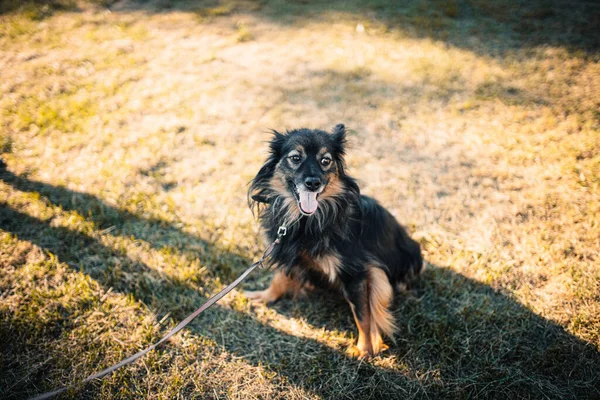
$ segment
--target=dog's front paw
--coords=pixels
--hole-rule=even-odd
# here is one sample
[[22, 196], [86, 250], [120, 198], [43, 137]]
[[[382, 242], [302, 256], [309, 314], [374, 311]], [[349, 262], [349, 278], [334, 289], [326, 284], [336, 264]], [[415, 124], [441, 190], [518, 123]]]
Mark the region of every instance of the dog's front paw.
[[267, 303], [272, 302], [276, 300], [272, 295], [268, 289], [267, 290], [257, 291], [244, 291], [244, 295], [250, 300], [254, 302], [260, 302]]
[[381, 341], [377, 342], [371, 351], [364, 347], [361, 347], [360, 344], [356, 345], [352, 345], [352, 346], [348, 348], [347, 353], [349, 356], [360, 359], [369, 359], [386, 350], [390, 348], [380, 340]]
[[354, 345], [353, 345], [348, 348], [346, 352], [350, 357], [360, 359], [367, 359], [371, 358], [371, 354], [367, 351], [359, 348], [358, 346]]

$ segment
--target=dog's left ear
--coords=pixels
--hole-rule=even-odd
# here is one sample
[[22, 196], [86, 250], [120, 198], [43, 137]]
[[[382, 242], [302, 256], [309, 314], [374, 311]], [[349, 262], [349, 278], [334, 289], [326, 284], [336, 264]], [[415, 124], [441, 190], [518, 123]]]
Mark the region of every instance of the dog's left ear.
[[269, 187], [268, 180], [272, 177], [277, 161], [272, 155], [258, 172], [251, 182], [248, 192], [248, 201], [251, 209], [253, 205], [252, 202], [259, 203], [270, 203], [269, 194]]
[[344, 124], [338, 124], [333, 128], [332, 133], [332, 137], [336, 148], [334, 149], [337, 154], [343, 155], [345, 151], [345, 146], [347, 141], [346, 136], [346, 129]]

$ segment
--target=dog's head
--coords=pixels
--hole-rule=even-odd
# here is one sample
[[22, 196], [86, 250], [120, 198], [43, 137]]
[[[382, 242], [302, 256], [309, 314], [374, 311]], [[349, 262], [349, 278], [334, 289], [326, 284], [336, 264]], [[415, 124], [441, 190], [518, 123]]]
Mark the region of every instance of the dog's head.
[[325, 201], [333, 199], [341, 193], [344, 189], [342, 180], [344, 176], [344, 154], [346, 139], [346, 131], [344, 125], [340, 124], [333, 129], [332, 133], [318, 130], [301, 129], [289, 131], [284, 134], [275, 131], [270, 144], [270, 156], [252, 181], [249, 191], [250, 202], [271, 203], [280, 200], [282, 205], [305, 216], [313, 215]]

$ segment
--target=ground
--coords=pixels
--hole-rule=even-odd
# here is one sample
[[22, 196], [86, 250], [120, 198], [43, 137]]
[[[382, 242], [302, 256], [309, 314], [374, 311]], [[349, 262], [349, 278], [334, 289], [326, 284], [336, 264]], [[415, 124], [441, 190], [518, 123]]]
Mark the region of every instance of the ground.
[[372, 360], [357, 360], [345, 353], [357, 334], [348, 305], [326, 293], [270, 306], [251, 304], [241, 290], [266, 287], [272, 272], [258, 270], [233, 294], [205, 313], [165, 346], [100, 381], [71, 390], [64, 398], [262, 398], [310, 399], [317, 398], [600, 398], [600, 7], [593, 2], [492, 0], [332, 1], [146, 1], [6, 0], [0, 4], [0, 289], [0, 398], [21, 399], [77, 381], [151, 344], [245, 269], [262, 251], [258, 225], [246, 203], [247, 184], [265, 159], [270, 129], [314, 128], [329, 129], [341, 122], [351, 129], [347, 170], [358, 179], [363, 193], [377, 197], [421, 244], [428, 266], [422, 278], [396, 299], [395, 311], [399, 332], [388, 350]]

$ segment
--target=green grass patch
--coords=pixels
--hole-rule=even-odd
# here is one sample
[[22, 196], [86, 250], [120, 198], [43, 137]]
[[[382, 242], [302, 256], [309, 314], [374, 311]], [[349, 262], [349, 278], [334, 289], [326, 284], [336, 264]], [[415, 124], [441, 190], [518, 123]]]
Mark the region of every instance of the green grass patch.
[[30, 97], [21, 102], [14, 108], [7, 112], [15, 115], [14, 128], [19, 131], [34, 129], [38, 130], [42, 134], [54, 130], [66, 133], [81, 132], [85, 127], [85, 121], [90, 117], [96, 114], [97, 108], [93, 101], [88, 98], [81, 98], [73, 93], [62, 93], [47, 100]]

